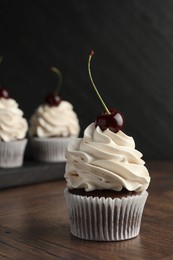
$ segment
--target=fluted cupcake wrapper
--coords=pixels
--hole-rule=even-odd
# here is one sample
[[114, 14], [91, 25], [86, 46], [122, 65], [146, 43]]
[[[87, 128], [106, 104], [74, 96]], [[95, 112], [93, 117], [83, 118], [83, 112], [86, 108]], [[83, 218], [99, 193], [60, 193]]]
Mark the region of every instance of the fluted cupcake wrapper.
[[25, 139], [14, 141], [7, 142], [1, 141], [0, 142], [0, 167], [5, 168], [9, 168], [18, 167], [22, 166], [24, 154], [27, 142], [27, 141], [26, 137]]
[[50, 138], [40, 138], [36, 137], [30, 139], [30, 142], [32, 150], [32, 155], [35, 160], [45, 162], [61, 162], [66, 161], [65, 154], [68, 143], [74, 138], [70, 137], [64, 138], [66, 137], [58, 138], [54, 137]]
[[107, 198], [89, 197], [71, 194], [66, 188], [64, 192], [68, 207], [70, 219], [70, 229], [72, 234], [77, 237], [82, 239], [98, 241], [117, 241], [129, 239], [137, 236], [140, 232], [141, 220], [144, 206], [148, 196], [148, 192], [146, 191], [139, 195], [120, 198]]

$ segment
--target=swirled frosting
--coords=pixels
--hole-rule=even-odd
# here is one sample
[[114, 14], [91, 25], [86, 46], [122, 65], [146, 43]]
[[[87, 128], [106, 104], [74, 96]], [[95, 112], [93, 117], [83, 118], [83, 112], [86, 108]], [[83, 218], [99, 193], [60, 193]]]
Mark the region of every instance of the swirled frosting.
[[0, 139], [6, 142], [12, 141], [14, 140], [23, 139], [26, 135], [26, 133], [28, 129], [28, 125], [26, 120], [23, 116], [23, 111], [18, 108], [18, 104], [14, 99], [8, 98], [10, 99], [0, 98]]
[[114, 133], [108, 129], [102, 131], [98, 125], [95, 129], [95, 124], [91, 123], [85, 130], [83, 138], [77, 138], [69, 143], [66, 154], [67, 161], [65, 177], [67, 182], [67, 186], [71, 189], [79, 188], [83, 188], [87, 191], [106, 189], [119, 191], [125, 188], [130, 191], [134, 191], [141, 192], [147, 189], [150, 181], [148, 170], [144, 165], [144, 161], [141, 159], [142, 155], [140, 152], [135, 149], [135, 144], [133, 138], [128, 136], [121, 131]]
[[74, 137], [78, 136], [80, 130], [79, 123], [76, 113], [73, 111], [73, 107], [69, 102], [65, 101], [61, 101], [59, 105], [57, 106], [50, 106], [46, 104], [42, 105], [40, 105], [31, 118], [30, 122], [29, 135], [32, 136], [36, 136], [41, 138], [52, 137]]

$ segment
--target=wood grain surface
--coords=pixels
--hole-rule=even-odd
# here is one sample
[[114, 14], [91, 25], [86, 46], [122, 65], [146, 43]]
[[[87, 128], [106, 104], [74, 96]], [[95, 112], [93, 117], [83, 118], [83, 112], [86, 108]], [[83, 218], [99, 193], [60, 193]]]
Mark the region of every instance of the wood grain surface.
[[102, 1], [98, 0], [92, 1], [68, 0], [60, 1], [54, 0], [19, 1], [0, 0], [0, 55], [5, 56], [0, 68], [0, 83], [9, 89], [11, 96], [16, 99], [23, 110], [28, 120], [38, 105], [42, 103], [47, 93], [56, 89], [57, 79], [49, 70], [52, 65], [59, 67], [63, 75], [63, 87], [61, 93], [63, 99], [68, 100], [73, 104], [79, 118], [81, 127], [81, 135], [88, 124], [95, 121], [96, 116], [104, 109], [95, 94], [88, 77], [87, 66], [88, 55], [91, 49], [95, 49], [95, 55], [92, 62], [92, 70], [94, 79], [108, 107], [115, 107], [123, 113], [125, 118], [125, 126], [124, 131], [135, 138], [137, 147], [144, 154], [146, 159], [173, 159], [173, 140], [172, 135], [173, 125], [172, 121], [173, 113], [173, 2], [169, 0], [131, 1], [127, 0], [121, 1], [116, 0]]
[[69, 260], [73, 259], [77, 260], [84, 259], [99, 259], [103, 260], [108, 259], [112, 260], [119, 259], [142, 259], [146, 260], [161, 259], [173, 259], [173, 249], [172, 245], [173, 239], [173, 227], [172, 223], [173, 211], [172, 199], [173, 195], [172, 183], [173, 183], [173, 162], [150, 162], [147, 166], [149, 168], [152, 180], [149, 189], [149, 197], [146, 204], [143, 216], [140, 235], [136, 238], [121, 242], [96, 242], [86, 241], [73, 237], [70, 233], [67, 209], [63, 192], [65, 187], [65, 181], [61, 180], [57, 181], [17, 188], [13, 188], [0, 191], [0, 259], [29, 259], [33, 260], [44, 259], [64, 259]]

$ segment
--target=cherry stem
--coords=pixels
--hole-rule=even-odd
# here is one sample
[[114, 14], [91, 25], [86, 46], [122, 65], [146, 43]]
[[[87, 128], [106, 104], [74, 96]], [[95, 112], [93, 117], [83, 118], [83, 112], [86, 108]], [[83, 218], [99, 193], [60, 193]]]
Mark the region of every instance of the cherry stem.
[[62, 75], [60, 71], [57, 67], [52, 66], [51, 69], [51, 71], [55, 73], [58, 77], [58, 81], [57, 88], [55, 92], [55, 94], [59, 94], [60, 89], [62, 84]]
[[[3, 60], [3, 56], [0, 56], [0, 64], [1, 64]], [[1, 84], [0, 82], [0, 86], [1, 88]]]
[[91, 59], [94, 54], [94, 53], [93, 49], [90, 53], [88, 61], [88, 71], [91, 82], [100, 100], [105, 109], [105, 111], [109, 114], [111, 114], [105, 103], [102, 98], [100, 94], [99, 95], [99, 91], [98, 91], [96, 86], [93, 80], [91, 72]]

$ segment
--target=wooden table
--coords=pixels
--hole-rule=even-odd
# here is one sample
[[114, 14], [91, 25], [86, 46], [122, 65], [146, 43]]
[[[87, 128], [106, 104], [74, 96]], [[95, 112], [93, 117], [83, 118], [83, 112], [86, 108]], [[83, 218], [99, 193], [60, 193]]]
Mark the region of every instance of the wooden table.
[[173, 166], [173, 162], [152, 162], [147, 164], [151, 174], [152, 180], [149, 190], [149, 197], [146, 204], [143, 216], [140, 235], [136, 238], [121, 242], [94, 242], [77, 239], [70, 234], [67, 210], [63, 192], [65, 185], [65, 181], [63, 180], [7, 189], [0, 191], [0, 259], [16, 259], [14, 260], [25, 259], [68, 259], [89, 259], [148, 259], [173, 259]]

